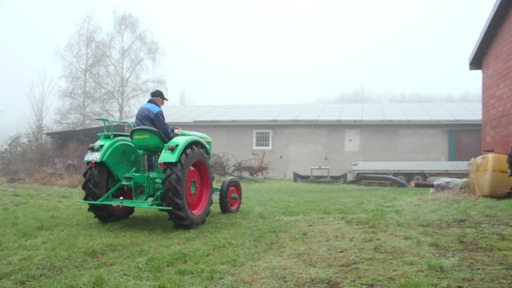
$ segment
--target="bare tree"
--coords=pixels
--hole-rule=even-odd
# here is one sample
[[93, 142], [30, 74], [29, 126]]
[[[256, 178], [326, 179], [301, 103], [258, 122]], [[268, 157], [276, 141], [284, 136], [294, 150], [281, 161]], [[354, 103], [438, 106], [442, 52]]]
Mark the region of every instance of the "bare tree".
[[62, 126], [69, 128], [84, 128], [89, 126], [94, 122], [95, 116], [99, 116], [98, 107], [103, 106], [99, 102], [100, 91], [94, 80], [98, 73], [102, 63], [105, 52], [102, 42], [102, 31], [94, 22], [92, 15], [88, 15], [82, 19], [81, 23], [76, 26], [75, 32], [66, 45], [58, 54], [59, 58], [62, 63], [64, 85], [59, 94], [62, 101], [57, 112], [58, 117], [57, 122]]
[[179, 102], [178, 102], [180, 106], [185, 106], [190, 105], [192, 101], [191, 102], [191, 97], [189, 96], [185, 90], [182, 90], [179, 96]]
[[114, 14], [114, 27], [112, 32], [108, 34], [106, 41], [106, 50], [105, 61], [102, 66], [100, 76], [97, 83], [103, 90], [103, 112], [112, 118], [121, 119], [126, 119], [133, 116], [133, 111], [134, 106], [140, 104], [137, 100], [148, 93], [155, 85], [163, 85], [163, 80], [156, 78], [152, 78], [147, 76], [158, 62], [161, 52], [158, 43], [150, 37], [150, 33], [141, 29], [138, 19], [130, 14], [126, 14], [118, 15]]
[[26, 176], [30, 178], [43, 170], [50, 161], [51, 147], [44, 137], [45, 133], [48, 129], [47, 120], [50, 113], [51, 101], [54, 91], [54, 85], [52, 79], [44, 69], [36, 79], [32, 81], [26, 92], [27, 102], [31, 113], [31, 117], [27, 122], [28, 126], [25, 133], [19, 133], [9, 138], [7, 148], [0, 150], [0, 175], [11, 177], [14, 179], [20, 179]]
[[91, 15], [85, 17], [77, 27], [75, 32], [59, 55], [63, 68], [64, 87], [60, 92], [61, 105], [58, 109], [58, 123], [67, 128], [81, 128], [88, 127], [93, 124], [96, 117], [108, 117], [118, 119], [127, 119], [133, 116], [134, 106], [140, 104], [139, 100], [156, 86], [160, 87], [165, 85], [164, 81], [158, 78], [150, 76], [161, 55], [160, 47], [149, 35], [148, 31], [142, 30], [138, 19], [130, 14], [117, 15], [113, 13], [113, 30], [106, 34], [95, 24]]
[[44, 133], [47, 129], [46, 122], [49, 113], [50, 103], [50, 98], [54, 90], [53, 81], [45, 72], [42, 72], [37, 81], [32, 81], [27, 96], [29, 105], [31, 109], [32, 115], [31, 127], [30, 131], [31, 135], [31, 139], [37, 146], [42, 144]]

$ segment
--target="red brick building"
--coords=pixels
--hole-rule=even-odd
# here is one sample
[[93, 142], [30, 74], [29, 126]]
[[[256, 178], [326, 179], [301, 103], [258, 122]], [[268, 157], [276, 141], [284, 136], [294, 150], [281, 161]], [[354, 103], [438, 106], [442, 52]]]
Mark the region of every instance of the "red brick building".
[[475, 47], [471, 56], [469, 65], [471, 70], [482, 70], [482, 149], [491, 149], [498, 153], [508, 154], [512, 145], [512, 10], [512, 1], [508, 0], [497, 0], [495, 5]]

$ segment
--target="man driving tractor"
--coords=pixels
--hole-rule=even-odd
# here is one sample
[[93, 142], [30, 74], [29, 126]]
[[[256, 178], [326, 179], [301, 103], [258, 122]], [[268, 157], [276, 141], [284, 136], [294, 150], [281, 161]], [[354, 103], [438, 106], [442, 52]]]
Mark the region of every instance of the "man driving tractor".
[[136, 115], [135, 123], [135, 127], [142, 126], [147, 126], [157, 128], [168, 140], [172, 139], [176, 135], [181, 135], [181, 129], [177, 128], [171, 128], [166, 124], [165, 119], [163, 112], [161, 108], [167, 99], [164, 95], [162, 91], [157, 89], [150, 93], [150, 99], [143, 105], [139, 109]]
[[[181, 135], [181, 129], [169, 127], [166, 123], [165, 118], [163, 112], [161, 108], [167, 99], [164, 95], [162, 91], [157, 89], [151, 92], [149, 100], [143, 105], [139, 109], [136, 115], [135, 123], [135, 127], [146, 126], [155, 128], [159, 130], [165, 138], [165, 141], [169, 141], [177, 135]], [[154, 155], [147, 155], [147, 162], [148, 170], [152, 170], [154, 163]]]

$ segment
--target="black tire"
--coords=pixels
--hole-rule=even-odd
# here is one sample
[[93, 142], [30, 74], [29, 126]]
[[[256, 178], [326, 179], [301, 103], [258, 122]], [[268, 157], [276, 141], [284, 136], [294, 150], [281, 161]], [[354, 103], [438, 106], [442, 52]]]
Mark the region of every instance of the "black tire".
[[198, 145], [193, 145], [186, 148], [182, 154], [178, 162], [166, 165], [164, 173], [162, 202], [164, 206], [173, 207], [168, 212], [170, 220], [174, 222], [175, 226], [179, 228], [191, 229], [203, 224], [210, 213], [210, 207], [212, 204], [212, 194], [213, 190], [212, 185], [213, 180], [208, 159], [208, 155], [204, 148]]
[[235, 213], [239, 211], [242, 201], [242, 190], [241, 185], [239, 180], [233, 177], [228, 177], [223, 181], [220, 192], [219, 198], [219, 202], [220, 208], [222, 213]]
[[424, 183], [426, 181], [427, 177], [425, 174], [416, 174], [411, 177], [412, 178], [411, 181], [416, 182]]
[[[107, 167], [102, 163], [96, 163], [94, 166], [90, 165], [83, 174], [84, 180], [82, 188], [85, 193], [84, 200], [87, 201], [96, 201], [105, 195], [108, 190], [119, 182]], [[88, 211], [92, 212], [98, 220], [104, 223], [116, 221], [128, 218], [134, 211], [133, 207], [106, 205], [89, 204]], [[120, 198], [121, 196], [125, 199], [132, 199], [132, 193], [128, 190], [124, 190], [121, 188], [113, 194], [113, 198]]]
[[408, 175], [406, 174], [393, 174], [392, 176], [406, 183], [408, 183], [409, 182]]

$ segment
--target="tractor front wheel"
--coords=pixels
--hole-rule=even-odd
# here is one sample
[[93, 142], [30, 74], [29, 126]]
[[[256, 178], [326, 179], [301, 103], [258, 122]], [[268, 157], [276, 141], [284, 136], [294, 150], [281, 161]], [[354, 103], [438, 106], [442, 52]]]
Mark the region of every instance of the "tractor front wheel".
[[168, 211], [169, 217], [174, 223], [176, 227], [188, 229], [194, 228], [204, 223], [210, 212], [210, 207], [212, 204], [212, 176], [209, 163], [208, 155], [204, 148], [198, 145], [192, 145], [184, 150], [178, 162], [165, 165], [165, 176], [162, 183], [163, 187], [163, 195], [162, 199], [163, 205], [173, 208]]
[[[83, 173], [84, 181], [82, 187], [85, 193], [84, 200], [87, 201], [96, 201], [105, 195], [109, 190], [119, 182], [113, 175], [109, 169], [102, 163], [97, 163], [94, 165], [89, 165], [85, 172]], [[89, 204], [89, 208], [88, 211], [92, 212], [98, 220], [104, 223], [125, 219], [135, 212], [133, 207], [110, 205]], [[122, 197], [125, 199], [132, 199], [132, 192], [121, 188], [112, 195], [113, 198], [118, 198]]]
[[235, 213], [239, 211], [241, 205], [242, 199], [242, 192], [241, 185], [239, 180], [233, 177], [228, 177], [223, 181], [220, 192], [219, 197], [219, 203], [222, 213]]

